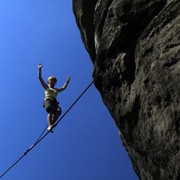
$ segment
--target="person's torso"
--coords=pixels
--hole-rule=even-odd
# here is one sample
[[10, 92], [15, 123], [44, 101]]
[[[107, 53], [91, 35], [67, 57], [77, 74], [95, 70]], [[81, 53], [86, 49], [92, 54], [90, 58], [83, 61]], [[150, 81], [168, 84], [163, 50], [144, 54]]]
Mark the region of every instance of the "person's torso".
[[45, 90], [45, 99], [51, 98], [56, 99], [57, 95], [58, 95], [58, 93], [57, 89], [48, 87], [49, 88]]

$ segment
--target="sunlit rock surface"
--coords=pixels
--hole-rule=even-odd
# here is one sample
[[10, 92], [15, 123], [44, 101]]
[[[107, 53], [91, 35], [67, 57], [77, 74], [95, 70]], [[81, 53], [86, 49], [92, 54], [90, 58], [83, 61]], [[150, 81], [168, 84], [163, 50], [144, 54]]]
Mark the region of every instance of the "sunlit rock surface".
[[132, 161], [135, 171], [141, 180], [149, 180], [173, 180], [180, 179], [180, 144], [179, 139], [180, 129], [180, 121], [180, 0], [73, 0], [73, 8], [78, 27], [79, 27], [82, 39], [94, 65], [93, 77], [95, 85], [101, 94], [104, 103], [107, 107], [113, 118], [120, 132], [121, 138], [126, 149]]

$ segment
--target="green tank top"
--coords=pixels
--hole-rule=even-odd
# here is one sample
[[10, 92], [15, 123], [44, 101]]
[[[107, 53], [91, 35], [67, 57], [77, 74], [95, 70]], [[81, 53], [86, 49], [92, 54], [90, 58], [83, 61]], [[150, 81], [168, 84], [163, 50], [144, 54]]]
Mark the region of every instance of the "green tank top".
[[51, 88], [49, 86], [49, 88], [45, 90], [45, 99], [53, 99], [51, 98], [56, 99], [58, 93], [57, 89]]

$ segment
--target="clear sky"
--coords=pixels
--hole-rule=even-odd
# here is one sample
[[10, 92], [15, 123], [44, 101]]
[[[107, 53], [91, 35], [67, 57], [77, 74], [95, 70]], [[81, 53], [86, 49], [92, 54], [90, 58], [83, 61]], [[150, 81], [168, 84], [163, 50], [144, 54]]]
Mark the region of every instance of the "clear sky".
[[[87, 86], [92, 80], [92, 72], [93, 66], [82, 42], [75, 20], [72, 10], [72, 0], [0, 0], [0, 74], [1, 80], [0, 97], [1, 101], [0, 106], [0, 120], [1, 124], [0, 129], [0, 175], [6, 170], [34, 143], [47, 124], [46, 113], [42, 106], [44, 93], [37, 77], [37, 67], [38, 63], [43, 63], [43, 68], [42, 75], [45, 80], [51, 75], [55, 75], [58, 79], [57, 86], [62, 86], [69, 75], [71, 77], [71, 81], [67, 89], [63, 92], [59, 94], [58, 99], [64, 113], [68, 108]], [[99, 93], [93, 85], [73, 108], [58, 125], [55, 129], [53, 134], [50, 134], [1, 179], [8, 180], [113, 180], [136, 180], [138, 179], [133, 170], [132, 165], [128, 156], [122, 145], [119, 134], [114, 122], [102, 101]]]

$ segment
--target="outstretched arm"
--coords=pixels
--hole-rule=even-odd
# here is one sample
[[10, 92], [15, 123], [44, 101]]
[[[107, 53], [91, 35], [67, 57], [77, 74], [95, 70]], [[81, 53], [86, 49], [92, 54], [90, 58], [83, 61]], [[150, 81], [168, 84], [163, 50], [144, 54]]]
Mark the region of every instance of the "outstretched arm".
[[70, 81], [70, 77], [69, 76], [67, 80], [61, 88], [57, 88], [57, 91], [60, 92], [66, 89]]
[[41, 72], [43, 66], [44, 65], [40, 64], [38, 66], [38, 77], [42, 86], [45, 90], [49, 87], [48, 86], [44, 81], [42, 77]]

